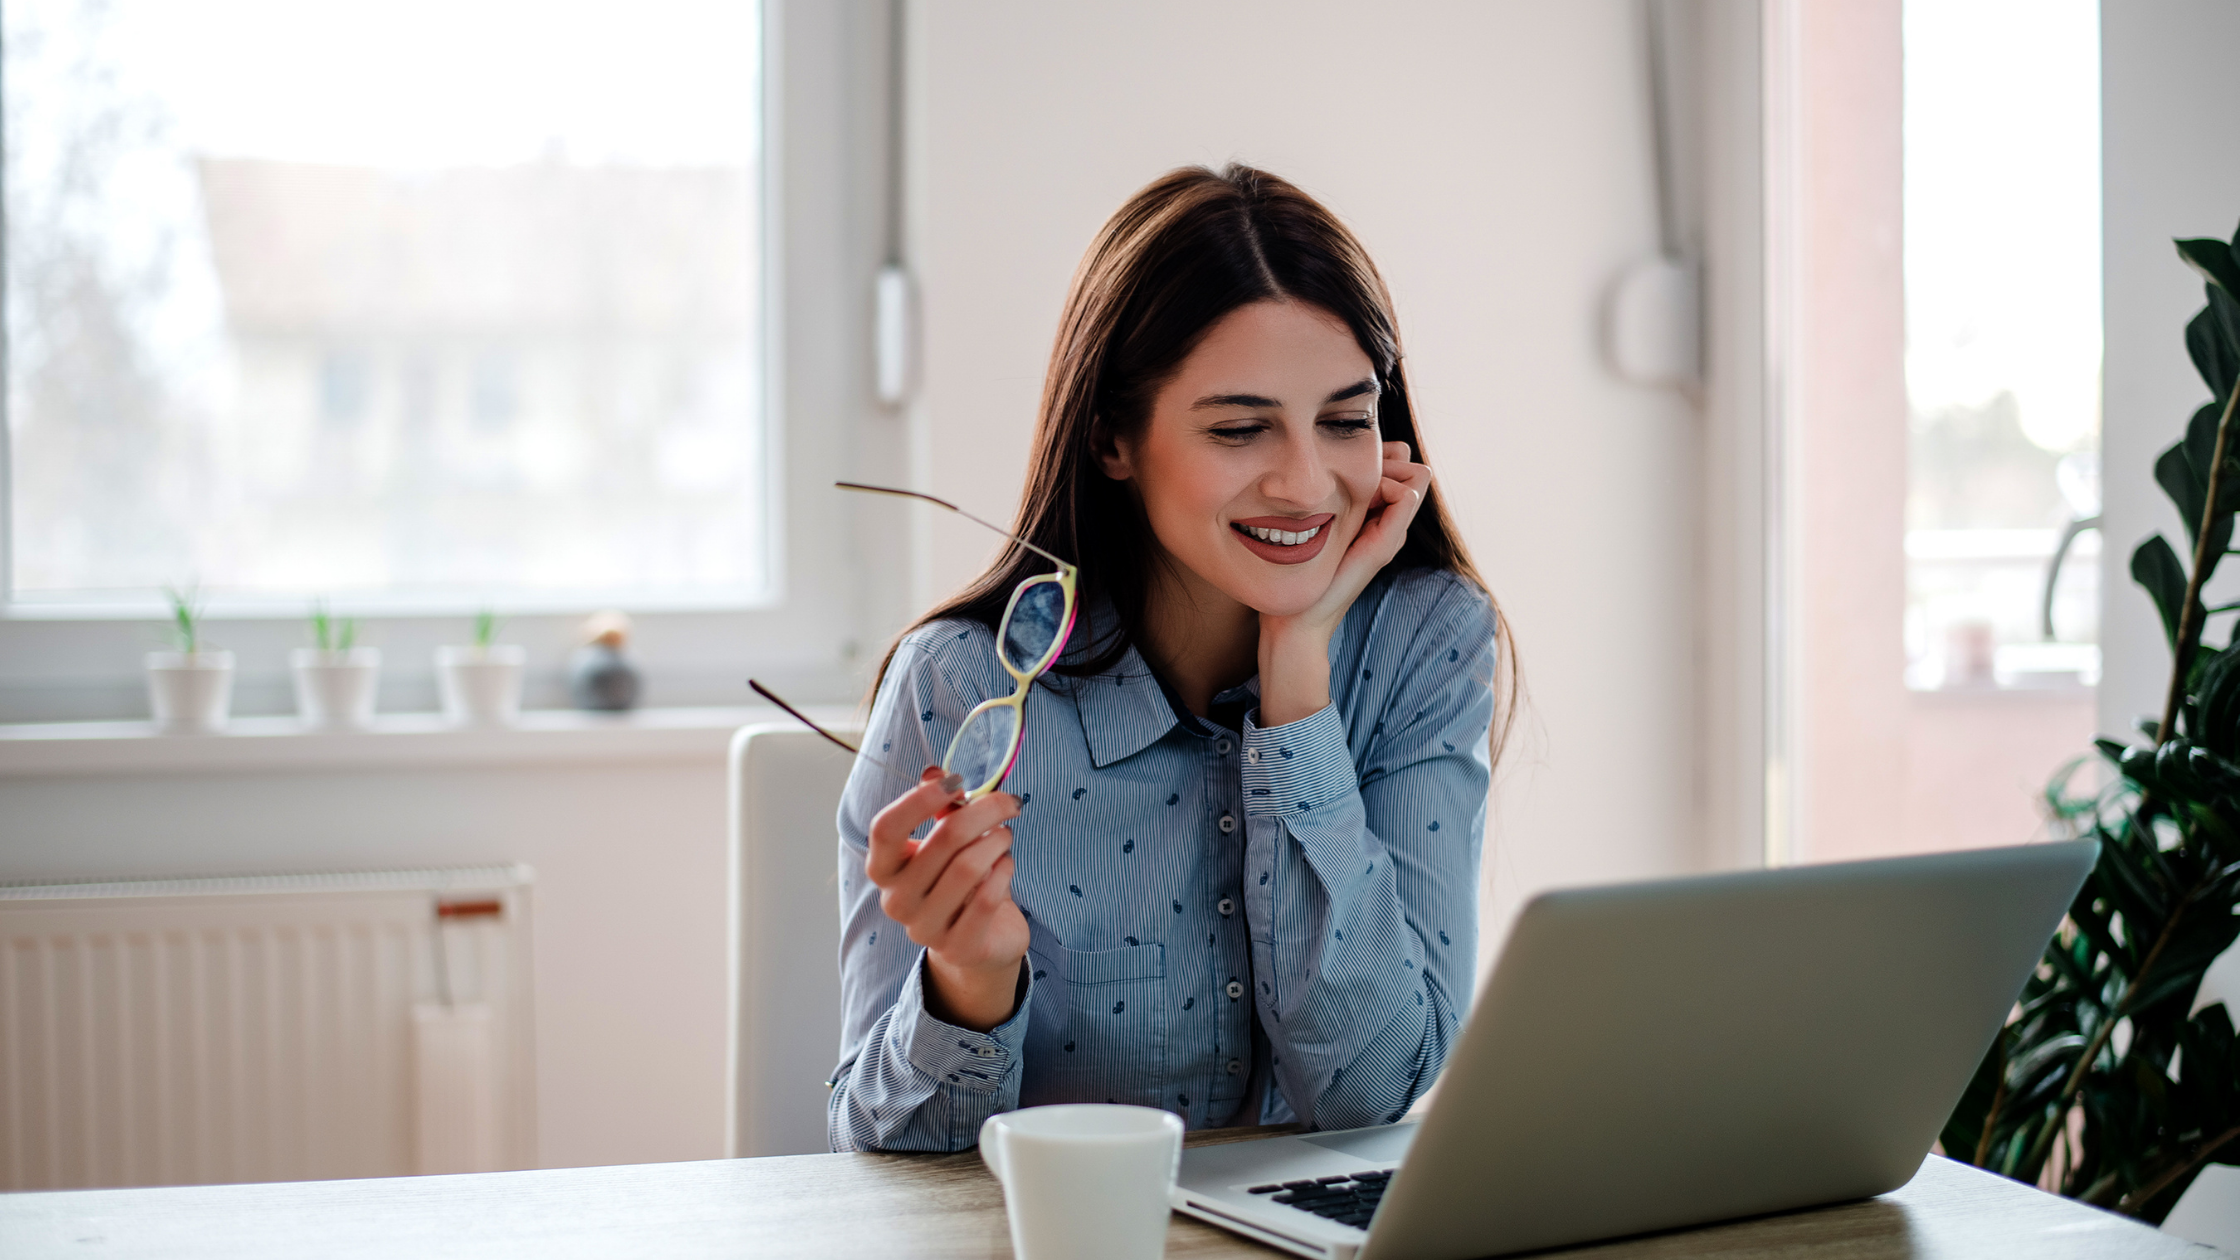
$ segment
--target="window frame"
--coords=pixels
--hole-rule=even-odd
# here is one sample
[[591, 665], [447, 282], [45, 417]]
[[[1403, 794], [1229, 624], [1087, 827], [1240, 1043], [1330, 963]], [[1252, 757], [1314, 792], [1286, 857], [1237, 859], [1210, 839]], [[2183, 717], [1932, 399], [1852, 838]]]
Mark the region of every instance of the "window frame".
[[[616, 600], [596, 592], [502, 597], [487, 601], [505, 620], [504, 639], [527, 646], [531, 659], [529, 706], [565, 705], [564, 661], [584, 617], [604, 607], [623, 606], [637, 623], [630, 654], [646, 676], [648, 705], [745, 705], [747, 664], [810, 701], [852, 700], [862, 681], [861, 611], [881, 604], [852, 543], [859, 512], [830, 489], [832, 481], [868, 474], [908, 479], [908, 469], [857, 458], [859, 447], [908, 447], [864, 431], [895, 423], [873, 399], [868, 362], [871, 288], [882, 257], [888, 6], [856, 0], [832, 6], [762, 0], [761, 79], [764, 137], [761, 182], [764, 391], [761, 441], [770, 582], [765, 596]], [[110, 607], [17, 602], [13, 597], [11, 428], [0, 424], [0, 723], [137, 717], [146, 714], [141, 653], [164, 646], [164, 609], [158, 599]], [[361, 642], [384, 649], [381, 711], [425, 711], [435, 707], [433, 651], [441, 643], [464, 641], [480, 601], [338, 600], [332, 611], [359, 619]], [[307, 600], [272, 597], [215, 600], [204, 621], [207, 642], [236, 652], [236, 713], [291, 713], [287, 650], [308, 645]]]

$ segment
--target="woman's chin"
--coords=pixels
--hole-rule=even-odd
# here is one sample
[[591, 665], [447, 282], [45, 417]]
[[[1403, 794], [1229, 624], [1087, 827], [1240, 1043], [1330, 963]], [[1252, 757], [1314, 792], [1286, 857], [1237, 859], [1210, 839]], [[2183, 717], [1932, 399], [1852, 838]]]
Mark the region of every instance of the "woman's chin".
[[1326, 582], [1316, 589], [1272, 589], [1261, 587], [1248, 591], [1234, 593], [1236, 599], [1262, 616], [1279, 618], [1295, 616], [1309, 611], [1327, 590]]

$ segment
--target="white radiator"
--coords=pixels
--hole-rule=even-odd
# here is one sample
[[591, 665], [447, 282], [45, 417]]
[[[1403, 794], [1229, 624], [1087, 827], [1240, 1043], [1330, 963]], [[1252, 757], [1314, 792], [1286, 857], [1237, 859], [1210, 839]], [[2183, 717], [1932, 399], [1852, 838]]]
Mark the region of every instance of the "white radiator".
[[534, 1166], [529, 868], [518, 866], [97, 884], [0, 884], [0, 1191], [363, 1177]]

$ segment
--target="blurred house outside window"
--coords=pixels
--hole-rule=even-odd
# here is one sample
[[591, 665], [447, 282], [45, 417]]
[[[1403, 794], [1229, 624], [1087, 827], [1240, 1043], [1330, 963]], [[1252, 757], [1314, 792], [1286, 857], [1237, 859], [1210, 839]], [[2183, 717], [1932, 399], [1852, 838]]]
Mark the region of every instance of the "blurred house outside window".
[[762, 368], [760, 24], [756, 5], [650, 0], [619, 6], [453, 0], [373, 4], [282, 0], [8, 0], [4, 12], [9, 601], [28, 606], [144, 606], [159, 587], [196, 585], [215, 606], [299, 605], [314, 594], [405, 611], [482, 606], [743, 607], [767, 598], [771, 571]]
[[[2098, 7], [2094, 0], [1907, 0], [1904, 6], [1904, 252], [1910, 451], [1905, 543], [1907, 684], [1916, 690], [2083, 689], [2098, 682], [2099, 468], [2101, 317]], [[2067, 555], [2049, 589], [2054, 557]]]

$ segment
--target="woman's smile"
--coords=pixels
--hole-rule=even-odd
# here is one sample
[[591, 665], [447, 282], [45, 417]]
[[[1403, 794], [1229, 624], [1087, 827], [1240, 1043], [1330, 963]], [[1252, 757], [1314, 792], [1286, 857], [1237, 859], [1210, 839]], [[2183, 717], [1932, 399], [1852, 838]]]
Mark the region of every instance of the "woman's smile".
[[1205, 609], [1209, 595], [1265, 616], [1292, 616], [1310, 608], [1325, 595], [1378, 496], [1384, 457], [1377, 427], [1378, 373], [1347, 324], [1326, 310], [1295, 301], [1268, 300], [1245, 304], [1214, 323], [1154, 396], [1150, 414], [1136, 433], [1115, 439], [1105, 457], [1105, 473], [1132, 483], [1159, 548], [1177, 563], [1171, 572], [1192, 589], [1191, 606]]
[[1293, 565], [1311, 561], [1322, 552], [1330, 536], [1328, 527], [1335, 517], [1331, 512], [1303, 518], [1264, 516], [1229, 521], [1232, 532], [1246, 549], [1259, 558], [1280, 565]]

